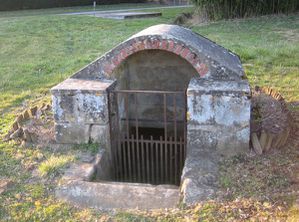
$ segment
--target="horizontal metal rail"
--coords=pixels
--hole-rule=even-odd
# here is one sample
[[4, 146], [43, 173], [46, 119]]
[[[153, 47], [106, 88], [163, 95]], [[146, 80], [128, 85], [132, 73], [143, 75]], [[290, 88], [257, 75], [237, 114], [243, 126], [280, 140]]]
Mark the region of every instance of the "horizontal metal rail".
[[[141, 122], [154, 122], [159, 123], [163, 122], [164, 124], [164, 120], [157, 120], [159, 119], [155, 120], [147, 119], [142, 119], [138, 118], [138, 121]], [[176, 120], [178, 124], [179, 123], [185, 123], [185, 121], [183, 120]], [[135, 117], [134, 119], [132, 118], [128, 118], [128, 121], [133, 121], [131, 122], [135, 121]], [[168, 120], [165, 122], [169, 123], [173, 123], [173, 120]], [[125, 118], [121, 118], [120, 121], [127, 121], [127, 119]]]
[[185, 92], [179, 91], [164, 91], [148, 90], [114, 90], [110, 92], [113, 93], [127, 93], [131, 94], [132, 92], [132, 94], [136, 93], [153, 94], [181, 94], [185, 95]]

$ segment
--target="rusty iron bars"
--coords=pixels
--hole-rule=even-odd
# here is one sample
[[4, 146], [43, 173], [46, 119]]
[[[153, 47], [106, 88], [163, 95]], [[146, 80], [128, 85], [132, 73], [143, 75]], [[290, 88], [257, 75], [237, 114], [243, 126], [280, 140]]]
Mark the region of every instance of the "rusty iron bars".
[[[109, 99], [113, 96], [114, 100], [110, 99], [114, 105], [115, 112], [113, 113], [115, 116], [116, 127], [111, 130], [112, 136], [112, 153], [115, 171], [115, 180], [118, 181], [157, 184], [172, 184], [179, 185], [181, 173], [183, 168], [186, 154], [185, 144], [186, 140], [186, 109], [185, 92], [179, 91], [164, 91], [142, 90], [115, 90], [110, 93]], [[140, 121], [158, 121], [156, 120], [147, 120], [138, 118], [138, 101], [137, 96], [140, 94], [154, 94], [161, 97], [161, 101], [163, 101], [163, 134], [158, 137], [151, 135], [147, 135], [147, 139], [140, 131]], [[183, 119], [178, 121], [177, 97], [180, 93], [184, 99], [183, 106]], [[168, 121], [167, 112], [167, 99], [172, 96], [172, 119]], [[130, 118], [129, 110], [133, 110], [134, 118]], [[173, 130], [171, 136], [169, 125], [171, 122]], [[178, 122], [182, 128], [178, 134]], [[129, 96], [133, 96], [132, 103], [129, 102]], [[120, 112], [120, 102], [124, 109]], [[118, 100], [121, 95], [123, 103]], [[113, 108], [109, 108], [111, 114]], [[132, 123], [134, 123], [132, 128]]]

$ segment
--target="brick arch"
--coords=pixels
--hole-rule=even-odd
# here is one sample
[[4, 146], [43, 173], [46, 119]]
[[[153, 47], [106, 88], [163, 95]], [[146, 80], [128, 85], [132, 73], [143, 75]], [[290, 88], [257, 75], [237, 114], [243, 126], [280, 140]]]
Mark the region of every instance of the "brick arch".
[[206, 76], [209, 72], [208, 65], [203, 62], [198, 54], [193, 48], [175, 39], [164, 39], [157, 37], [150, 36], [152, 37], [146, 38], [147, 37], [129, 39], [129, 40], [121, 44], [114, 49], [109, 52], [103, 57], [100, 65], [102, 68], [102, 74], [107, 77], [111, 75], [116, 68], [130, 56], [141, 51], [146, 50], [161, 50], [169, 52], [174, 54], [180, 57], [188, 62], [197, 72], [201, 77]]

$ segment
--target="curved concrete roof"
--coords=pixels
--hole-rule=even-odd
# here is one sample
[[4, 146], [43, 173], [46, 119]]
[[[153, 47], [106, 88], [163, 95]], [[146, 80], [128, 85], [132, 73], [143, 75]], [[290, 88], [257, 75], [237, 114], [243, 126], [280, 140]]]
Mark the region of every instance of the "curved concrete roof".
[[176, 25], [172, 25], [162, 24], [158, 25], [152, 26], [132, 36], [130, 39], [147, 36], [158, 36], [164, 38], [174, 39], [182, 42], [196, 50], [199, 54], [203, 54], [214, 59], [221, 65], [226, 67], [237, 73], [242, 77], [244, 73], [239, 57], [230, 51], [206, 38], [196, 33], [189, 29]]
[[177, 54], [188, 61], [198, 72], [201, 77], [220, 79], [240, 79], [245, 75], [239, 57], [228, 50], [205, 38], [193, 32], [189, 29], [181, 27], [182, 26], [161, 24], [150, 27], [134, 35], [87, 66], [74, 75], [72, 78], [97, 79], [104, 79], [110, 75], [118, 65], [124, 61], [129, 56], [139, 51], [155, 49], [164, 50]]

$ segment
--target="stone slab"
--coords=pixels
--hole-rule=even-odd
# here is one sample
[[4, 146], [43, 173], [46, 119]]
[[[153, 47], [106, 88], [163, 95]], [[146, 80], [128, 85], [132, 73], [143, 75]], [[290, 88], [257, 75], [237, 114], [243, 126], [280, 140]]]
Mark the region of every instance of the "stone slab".
[[94, 91], [98, 92], [102, 92], [102, 93], [106, 92], [109, 87], [113, 84], [113, 81], [106, 80], [106, 81], [87, 80], [83, 79], [78, 79], [70, 78], [65, 80], [51, 89], [52, 94], [54, 94], [60, 91], [74, 91], [79, 92], [77, 91], [84, 92], [94, 92]]
[[164, 185], [157, 186], [142, 184], [127, 183], [105, 182], [100, 183], [80, 181], [70, 181], [65, 185], [56, 190], [56, 195], [58, 198], [73, 204], [76, 206], [107, 210], [108, 209], [132, 209], [137, 208], [143, 210], [166, 208], [172, 208], [178, 206], [180, 195], [179, 189], [171, 186], [162, 186]]
[[82, 124], [64, 123], [55, 123], [55, 139], [57, 143], [66, 144], [75, 144], [88, 143], [90, 138], [90, 127], [91, 126]]
[[[61, 200], [66, 201], [78, 207], [86, 207], [104, 210], [115, 209], [133, 209], [137, 208], [145, 210], [149, 209], [170, 208], [175, 207], [178, 205], [180, 197], [180, 192], [178, 186], [168, 185], [162, 185], [156, 186], [148, 184], [129, 183], [109, 182], [107, 180], [111, 179], [109, 175], [111, 175], [111, 164], [108, 159], [108, 154], [105, 150], [100, 149], [93, 162], [87, 163], [81, 160], [71, 165], [65, 172], [55, 192], [57, 198]], [[91, 181], [96, 174], [98, 181]]]
[[250, 95], [250, 87], [247, 80], [230, 81], [226, 80], [220, 80], [208, 79], [196, 78], [192, 78], [190, 82], [187, 90], [187, 94], [190, 94], [195, 92], [201, 94], [213, 94], [222, 93], [239, 94], [241, 93], [248, 96]]
[[121, 20], [126, 19], [142, 18], [157, 17], [162, 16], [162, 13], [158, 12], [117, 12], [113, 13], [95, 13], [93, 16], [104, 18], [115, 19]]
[[106, 125], [91, 125], [90, 136], [91, 142], [93, 143], [97, 143], [101, 145], [110, 143], [110, 128], [109, 124], [104, 124]]
[[71, 123], [94, 124], [106, 124], [108, 121], [108, 97], [106, 93], [102, 93], [95, 91], [86, 91], [82, 92], [75, 90], [72, 91], [68, 90], [61, 90], [53, 95], [52, 96], [52, 100], [54, 116], [55, 121], [59, 123]]

